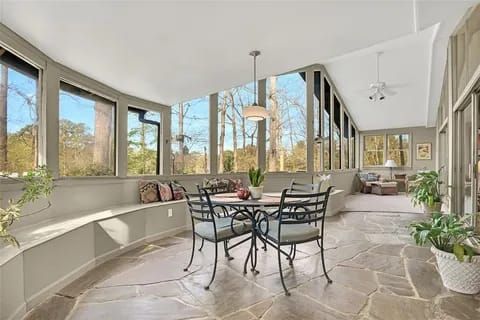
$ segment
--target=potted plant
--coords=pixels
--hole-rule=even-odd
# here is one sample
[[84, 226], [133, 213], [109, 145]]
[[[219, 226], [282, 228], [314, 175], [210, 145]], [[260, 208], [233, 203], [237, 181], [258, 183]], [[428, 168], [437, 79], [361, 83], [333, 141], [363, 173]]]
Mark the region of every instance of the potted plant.
[[[10, 232], [11, 227], [21, 216], [22, 208], [27, 204], [33, 202], [43, 196], [48, 197], [51, 193], [54, 187], [51, 173], [46, 166], [41, 166], [34, 170], [28, 172], [22, 177], [18, 177], [6, 174], [0, 174], [2, 178], [17, 182], [24, 183], [23, 192], [19, 199], [9, 199], [6, 208], [0, 207], [0, 240], [5, 243], [10, 244], [19, 248], [19, 244], [17, 240]], [[29, 215], [36, 214], [52, 206], [49, 200], [47, 207], [40, 209], [28, 214]], [[2, 200], [0, 196], [0, 202]]]
[[441, 192], [440, 187], [443, 182], [439, 180], [442, 168], [437, 171], [425, 171], [417, 173], [415, 179], [412, 184], [409, 188], [409, 191], [412, 196], [412, 201], [415, 206], [422, 205], [425, 213], [430, 214], [441, 211], [442, 200], [443, 196]]
[[248, 187], [251, 194], [252, 199], [259, 199], [262, 197], [263, 191], [263, 186], [262, 184], [264, 180], [265, 175], [262, 172], [261, 168], [250, 168], [248, 174], [249, 176], [250, 186]]
[[475, 294], [480, 292], [480, 257], [468, 243], [474, 243], [478, 237], [475, 233], [473, 227], [466, 226], [466, 220], [472, 216], [465, 216], [461, 218], [454, 214], [450, 214], [434, 213], [428, 221], [413, 223], [410, 226], [411, 234], [418, 245], [424, 245], [429, 242], [432, 245], [431, 250], [436, 257], [439, 271], [442, 281], [445, 287], [454, 291], [466, 294]]

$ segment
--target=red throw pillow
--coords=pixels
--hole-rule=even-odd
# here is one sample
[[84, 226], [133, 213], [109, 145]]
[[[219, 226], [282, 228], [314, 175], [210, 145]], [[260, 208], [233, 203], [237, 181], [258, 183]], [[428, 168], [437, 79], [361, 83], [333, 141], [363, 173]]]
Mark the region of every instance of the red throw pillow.
[[163, 202], [167, 201], [171, 201], [173, 199], [173, 195], [172, 190], [169, 184], [167, 183], [163, 183], [159, 182], [158, 185], [158, 189], [160, 196], [160, 200]]

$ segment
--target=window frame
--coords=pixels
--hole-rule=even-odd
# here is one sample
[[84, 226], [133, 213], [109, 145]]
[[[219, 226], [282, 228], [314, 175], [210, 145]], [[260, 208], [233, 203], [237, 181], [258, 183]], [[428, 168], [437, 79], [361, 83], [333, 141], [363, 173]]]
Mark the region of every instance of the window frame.
[[[127, 112], [127, 156], [126, 160], [127, 160], [126, 166], [127, 170], [127, 176], [131, 177], [140, 176], [147, 176], [150, 174], [142, 175], [128, 175], [128, 112], [138, 113], [138, 121], [142, 123], [153, 125], [157, 127], [157, 141], [156, 164], [156, 176], [160, 175], [162, 163], [161, 158], [162, 153], [161, 149], [162, 143], [162, 112], [155, 110], [150, 110], [146, 108], [142, 108], [132, 105], [128, 105]], [[146, 112], [157, 112], [160, 116], [160, 120], [159, 122], [151, 120], [145, 119]], [[142, 117], [142, 119], [139, 118]]]
[[[397, 135], [408, 135], [409, 139], [409, 149], [408, 147], [409, 157], [408, 162], [406, 166], [401, 166], [397, 164], [399, 169], [411, 169], [413, 166], [412, 151], [413, 145], [412, 141], [413, 136], [411, 132], [386, 132], [382, 133], [374, 133], [360, 134], [361, 140], [361, 151], [360, 149], [361, 155], [361, 168], [385, 168], [384, 164], [388, 159], [388, 136]], [[365, 165], [364, 159], [365, 145], [365, 138], [371, 136], [383, 136], [383, 145], [384, 163], [381, 165]], [[355, 126], [355, 129], [358, 134], [358, 130]]]
[[[58, 79], [58, 93], [57, 91], [58, 100], [57, 109], [58, 107], [57, 120], [59, 124], [60, 120], [60, 100], [61, 82], [65, 83], [98, 96], [113, 103], [114, 103], [113, 121], [114, 127], [112, 131], [114, 135], [113, 140], [114, 151], [113, 154], [113, 175], [91, 176], [65, 176], [60, 174], [60, 153], [59, 148], [56, 155], [57, 161], [58, 178], [65, 179], [104, 178], [113, 178], [119, 176], [119, 162], [118, 164], [119, 156], [119, 146], [118, 135], [120, 134], [119, 129], [119, 107], [120, 103], [118, 98], [112, 96], [100, 90], [92, 89], [89, 85], [84, 85], [80, 79], [72, 80], [72, 77], [61, 74]], [[59, 145], [60, 128], [58, 125], [57, 132], [57, 144]], [[128, 140], [124, 143], [128, 144]], [[124, 165], [127, 167], [128, 163]], [[128, 116], [128, 109], [127, 114]]]

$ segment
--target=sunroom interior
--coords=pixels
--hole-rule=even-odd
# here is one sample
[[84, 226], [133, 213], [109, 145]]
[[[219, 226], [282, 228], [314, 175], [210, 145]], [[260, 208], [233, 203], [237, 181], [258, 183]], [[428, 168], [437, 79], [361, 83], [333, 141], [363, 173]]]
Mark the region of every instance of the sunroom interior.
[[[480, 219], [474, 214], [479, 206], [480, 150], [480, 8], [475, 1], [172, 1], [0, 1], [0, 319], [480, 319]], [[434, 234], [434, 224], [455, 223], [455, 234]], [[431, 203], [420, 188], [425, 179], [433, 179], [433, 194]], [[435, 240], [448, 239], [443, 247]]]

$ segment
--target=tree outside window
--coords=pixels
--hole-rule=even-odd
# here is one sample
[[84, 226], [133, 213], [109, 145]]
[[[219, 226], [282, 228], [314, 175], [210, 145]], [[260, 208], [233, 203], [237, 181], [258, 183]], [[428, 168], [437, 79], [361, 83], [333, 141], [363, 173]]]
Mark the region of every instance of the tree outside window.
[[38, 83], [39, 71], [35, 68], [6, 50], [0, 47], [0, 159], [0, 172], [5, 173], [16, 173], [21, 175], [24, 172], [34, 169], [38, 164], [39, 123], [38, 104]]
[[172, 139], [171, 156], [172, 174], [205, 174], [209, 173], [209, 97], [205, 96], [200, 98], [177, 104], [172, 106], [171, 115]]
[[267, 121], [267, 168], [269, 172], [286, 171], [291, 172], [306, 171], [306, 89], [305, 72], [270, 77], [267, 81], [267, 107], [270, 113], [270, 117]]
[[364, 136], [363, 153], [363, 167], [374, 166], [383, 166], [385, 162], [384, 154], [385, 150], [384, 135], [370, 135]]
[[398, 166], [402, 167], [409, 166], [410, 162], [410, 141], [409, 134], [394, 134], [392, 135], [387, 135], [387, 143], [388, 159], [394, 160]]
[[249, 168], [257, 166], [258, 153], [257, 146], [257, 141], [258, 127], [256, 122], [248, 121], [243, 117], [242, 112], [243, 108], [254, 103], [253, 87], [253, 83], [252, 83], [218, 93], [218, 169], [219, 173], [238, 172], [246, 172]]
[[59, 168], [61, 176], [110, 176], [115, 175], [115, 103], [109, 100], [65, 82], [60, 83], [59, 111], [60, 115], [59, 124]]
[[128, 175], [155, 175], [159, 173], [159, 147], [160, 117], [160, 113], [129, 107], [128, 114]]

